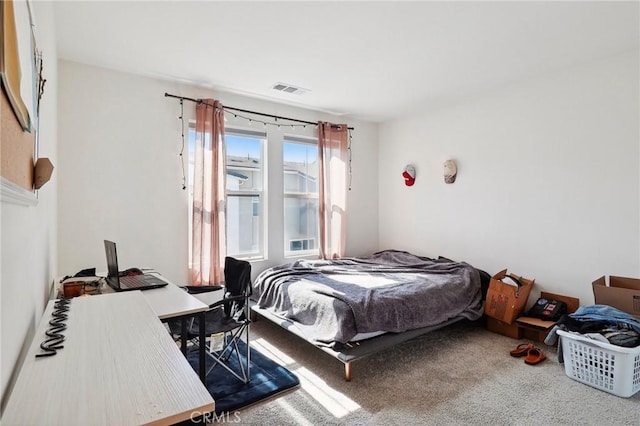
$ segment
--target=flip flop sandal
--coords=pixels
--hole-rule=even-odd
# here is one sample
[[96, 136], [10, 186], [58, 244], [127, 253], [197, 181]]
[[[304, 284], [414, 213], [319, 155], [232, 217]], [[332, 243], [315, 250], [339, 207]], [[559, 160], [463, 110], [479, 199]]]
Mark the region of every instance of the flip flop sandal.
[[518, 345], [516, 345], [518, 346], [514, 349], [510, 351], [510, 355], [514, 357], [521, 357], [527, 355], [530, 350], [534, 348], [533, 344], [529, 343], [523, 343]]
[[544, 352], [538, 348], [534, 347], [533, 348], [529, 350], [524, 362], [529, 365], [535, 365], [540, 363], [546, 359], [547, 358]]

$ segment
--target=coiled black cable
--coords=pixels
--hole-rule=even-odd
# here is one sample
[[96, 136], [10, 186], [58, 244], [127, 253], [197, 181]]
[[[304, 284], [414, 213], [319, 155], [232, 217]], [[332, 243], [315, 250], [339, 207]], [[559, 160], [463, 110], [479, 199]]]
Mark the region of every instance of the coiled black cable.
[[40, 344], [40, 348], [44, 351], [35, 355], [37, 357], [43, 357], [55, 355], [59, 349], [62, 349], [65, 336], [61, 333], [66, 330], [67, 326], [65, 322], [68, 318], [67, 312], [69, 312], [71, 300], [63, 297], [59, 297], [54, 304], [54, 308], [51, 314], [52, 318], [49, 322], [50, 326], [44, 334], [48, 337]]

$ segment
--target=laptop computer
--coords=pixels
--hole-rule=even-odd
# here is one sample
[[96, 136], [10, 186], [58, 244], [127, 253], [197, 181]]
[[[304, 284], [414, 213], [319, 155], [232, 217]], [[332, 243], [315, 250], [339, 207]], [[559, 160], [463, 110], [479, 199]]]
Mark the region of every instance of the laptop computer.
[[143, 275], [126, 276], [120, 277], [117, 258], [116, 245], [113, 241], [104, 240], [108, 274], [106, 278], [107, 284], [116, 291], [144, 290], [164, 287], [169, 283], [156, 276], [143, 274]]

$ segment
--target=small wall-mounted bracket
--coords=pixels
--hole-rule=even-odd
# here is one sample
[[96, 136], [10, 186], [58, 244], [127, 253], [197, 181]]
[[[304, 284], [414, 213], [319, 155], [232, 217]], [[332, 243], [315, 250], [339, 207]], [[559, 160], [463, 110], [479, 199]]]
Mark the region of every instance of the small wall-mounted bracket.
[[39, 189], [50, 180], [54, 169], [54, 166], [48, 158], [39, 158], [36, 162], [34, 168], [34, 187], [37, 191]]

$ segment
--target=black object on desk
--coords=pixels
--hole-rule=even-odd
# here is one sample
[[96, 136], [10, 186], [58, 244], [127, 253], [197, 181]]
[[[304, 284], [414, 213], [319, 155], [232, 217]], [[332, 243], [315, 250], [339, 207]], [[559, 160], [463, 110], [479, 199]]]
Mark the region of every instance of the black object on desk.
[[52, 356], [56, 354], [58, 350], [64, 347], [62, 344], [66, 337], [61, 333], [66, 330], [67, 326], [65, 322], [68, 318], [67, 312], [69, 311], [70, 300], [62, 297], [54, 303], [54, 308], [52, 312], [52, 318], [49, 322], [50, 327], [48, 329], [44, 334], [48, 337], [40, 345], [40, 347], [44, 352], [36, 354], [36, 358], [41, 357]]
[[106, 281], [115, 291], [142, 290], [152, 289], [162, 287], [169, 283], [156, 276], [150, 275], [126, 275], [121, 278], [118, 265], [116, 245], [113, 241], [104, 240], [105, 251], [107, 264], [108, 274]]

